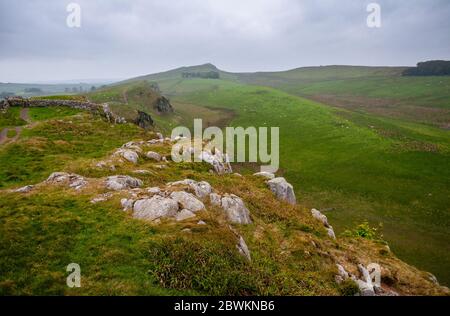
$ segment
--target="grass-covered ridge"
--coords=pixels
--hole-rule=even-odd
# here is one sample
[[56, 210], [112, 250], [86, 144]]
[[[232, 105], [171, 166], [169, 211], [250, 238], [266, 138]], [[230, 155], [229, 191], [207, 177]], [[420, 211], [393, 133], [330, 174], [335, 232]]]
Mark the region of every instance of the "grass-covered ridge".
[[[335, 283], [336, 261], [351, 267], [358, 261], [365, 265], [377, 261], [385, 270], [385, 282], [401, 294], [444, 294], [427, 278], [427, 274], [400, 262], [386, 247], [385, 242], [352, 237], [339, 237], [337, 241], [330, 239], [323, 228], [311, 215], [308, 209], [300, 205], [293, 206], [277, 200], [268, 189], [263, 179], [252, 176], [222, 175], [211, 174], [207, 164], [166, 162], [164, 168], [159, 168], [162, 163], [141, 157], [137, 166], [126, 162], [117, 165], [115, 170], [96, 167], [99, 161], [108, 159], [115, 148], [130, 140], [147, 140], [156, 136], [151, 133], [144, 134], [133, 125], [111, 126], [85, 113], [67, 117], [56, 117], [42, 122], [30, 129], [21, 141], [37, 145], [36, 150], [43, 161], [41, 175], [24, 177], [20, 184], [36, 184], [53, 171], [65, 171], [80, 174], [88, 180], [87, 188], [77, 191], [64, 185], [38, 184], [31, 192], [24, 194], [0, 190], [0, 294], [5, 295], [172, 295], [354, 295], [354, 287], [344, 284], [340, 286]], [[164, 186], [169, 182], [188, 178], [207, 181], [218, 191], [237, 194], [243, 199], [251, 214], [253, 223], [246, 226], [234, 225], [233, 229], [243, 236], [251, 252], [253, 261], [249, 262], [236, 250], [236, 238], [220, 209], [205, 201], [207, 210], [199, 213], [195, 219], [179, 222], [164, 219], [159, 225], [133, 219], [130, 213], [122, 211], [120, 201], [126, 192], [116, 192], [109, 200], [95, 204], [90, 202], [92, 198], [106, 192], [103, 182], [106, 176], [117, 174], [131, 175], [142, 180], [145, 187]], [[66, 266], [73, 261], [81, 265], [82, 273], [81, 288], [70, 289], [66, 285]], [[144, 147], [165, 155], [170, 153], [170, 142]], [[54, 149], [61, 141], [62, 148], [75, 148], [64, 153], [68, 158], [58, 156], [61, 148]], [[136, 169], [147, 170], [150, 174], [135, 174]], [[19, 186], [19, 182], [7, 182], [8, 186]], [[9, 151], [9, 147], [1, 147], [0, 152]], [[197, 225], [199, 220], [205, 221], [208, 225]], [[48, 141], [51, 146], [37, 146]], [[10, 172], [12, 165], [5, 165]], [[68, 163], [58, 164], [61, 159]], [[99, 138], [104, 138], [104, 143], [100, 143]]]
[[0, 171], [0, 188], [5, 188], [43, 180], [56, 168], [62, 168], [83, 157], [98, 157], [121, 144], [134, 135], [141, 133], [137, 127], [131, 124], [121, 125], [111, 125], [98, 118], [86, 119], [92, 115], [67, 108], [36, 108], [30, 109], [30, 116], [35, 119], [43, 119], [36, 122], [33, 128], [24, 129], [17, 141], [0, 146], [0, 163], [2, 167]]
[[450, 258], [448, 254], [449, 228], [449, 151], [450, 137], [447, 131], [426, 125], [345, 110], [335, 110], [323, 105], [287, 94], [274, 89], [237, 84], [222, 80], [182, 80], [172, 85], [162, 83], [161, 87], [169, 88], [168, 93], [174, 93], [173, 100], [212, 107], [225, 108], [234, 111], [236, 115], [231, 124], [235, 126], [280, 126], [280, 151], [281, 167], [286, 177], [296, 188], [301, 203], [308, 206], [334, 210], [327, 214], [341, 231], [367, 220], [375, 227], [382, 223], [384, 236], [403, 259], [434, 272], [445, 282], [449, 281], [448, 269]]

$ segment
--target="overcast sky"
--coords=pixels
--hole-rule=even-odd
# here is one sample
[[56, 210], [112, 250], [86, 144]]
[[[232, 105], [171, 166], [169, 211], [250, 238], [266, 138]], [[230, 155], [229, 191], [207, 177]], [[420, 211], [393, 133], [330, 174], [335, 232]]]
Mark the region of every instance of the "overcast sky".
[[[53, 0], [0, 0], [0, 82], [31, 82], [97, 78], [125, 78], [162, 71], [177, 67], [211, 62], [226, 71], [260, 71], [281, 70], [305, 66], [338, 64], [365, 65], [413, 65], [418, 61], [434, 59], [450, 59], [450, 0], [381, 0], [377, 1], [353, 0], [130, 0], [81, 0], [75, 1]], [[365, 9], [371, 1], [381, 4], [381, 28], [368, 28], [366, 21], [368, 14]], [[65, 24], [69, 13], [65, 10], [71, 1], [81, 5], [81, 28], [70, 28]]]

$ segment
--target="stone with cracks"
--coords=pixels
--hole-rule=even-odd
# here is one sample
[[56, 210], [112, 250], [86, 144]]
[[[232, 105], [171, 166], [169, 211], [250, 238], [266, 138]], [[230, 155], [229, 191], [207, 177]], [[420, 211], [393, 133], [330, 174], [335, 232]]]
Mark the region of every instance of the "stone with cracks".
[[205, 209], [205, 207], [203, 203], [199, 200], [192, 194], [187, 192], [181, 191], [177, 191], [179, 192], [172, 192], [170, 196], [173, 200], [177, 201], [181, 206], [182, 208], [190, 211], [194, 213]]
[[250, 216], [249, 210], [245, 206], [244, 202], [238, 196], [231, 194], [226, 194], [221, 200], [221, 205], [223, 209], [226, 213], [229, 221], [236, 224], [251, 224], [252, 222]]
[[163, 218], [173, 217], [177, 215], [178, 208], [178, 202], [170, 198], [166, 198], [158, 195], [156, 195], [148, 199], [142, 199], [135, 202], [133, 208], [133, 217], [135, 218], [147, 220], [152, 221]]

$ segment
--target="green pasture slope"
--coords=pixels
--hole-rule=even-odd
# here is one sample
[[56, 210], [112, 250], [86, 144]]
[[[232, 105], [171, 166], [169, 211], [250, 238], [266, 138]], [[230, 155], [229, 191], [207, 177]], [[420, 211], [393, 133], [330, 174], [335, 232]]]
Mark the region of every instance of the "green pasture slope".
[[326, 104], [388, 117], [396, 117], [402, 119], [450, 129], [450, 76], [432, 77], [404, 77], [400, 74], [406, 69], [402, 67], [374, 67], [352, 66], [326, 66], [318, 67], [300, 68], [282, 72], [234, 74], [234, 80], [245, 83], [274, 87], [292, 94], [317, 100]]
[[194, 104], [206, 107], [232, 110], [235, 116], [230, 125], [239, 126], [280, 126], [280, 148], [281, 172], [295, 186], [299, 202], [309, 207], [332, 210], [326, 213], [339, 233], [366, 220], [377, 227], [381, 224], [380, 230], [396, 254], [408, 262], [436, 274], [443, 284], [450, 284], [450, 231], [449, 227], [450, 183], [450, 135], [447, 131], [426, 125], [349, 110], [333, 108], [271, 88], [238, 83], [236, 80], [190, 79], [183, 80], [176, 75], [172, 77], [165, 75], [143, 78], [149, 80], [157, 80], [164, 94], [171, 95], [172, 100], [179, 104]]

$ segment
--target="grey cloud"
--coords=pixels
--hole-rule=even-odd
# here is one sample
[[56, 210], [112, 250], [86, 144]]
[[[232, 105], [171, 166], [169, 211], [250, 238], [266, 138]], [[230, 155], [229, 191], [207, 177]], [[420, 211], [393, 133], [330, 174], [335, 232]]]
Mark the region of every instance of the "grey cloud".
[[51, 0], [47, 1], [1, 0], [0, 5], [0, 81], [17, 81], [58, 80], [76, 78], [121, 78], [165, 70], [174, 67], [210, 62], [226, 70], [237, 71], [279, 70], [303, 66], [333, 64], [396, 65], [411, 65], [423, 59], [444, 59], [450, 57], [450, 2], [446, 0], [379, 0], [382, 10], [382, 29], [368, 29], [365, 23], [367, 15], [366, 4], [376, 1], [302, 0], [183, 0], [133, 0], [129, 1], [109, 0], [71, 0], [82, 5], [82, 27], [78, 29], [67, 28], [65, 21], [67, 16], [66, 5], [72, 1]]

